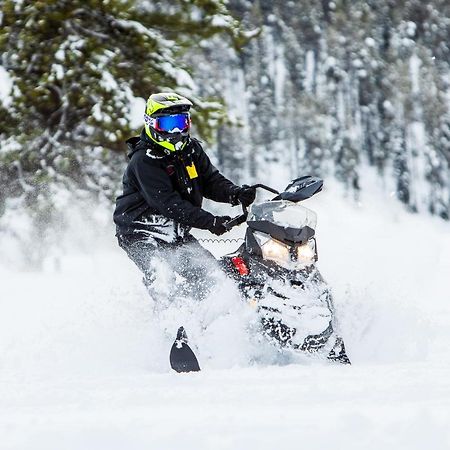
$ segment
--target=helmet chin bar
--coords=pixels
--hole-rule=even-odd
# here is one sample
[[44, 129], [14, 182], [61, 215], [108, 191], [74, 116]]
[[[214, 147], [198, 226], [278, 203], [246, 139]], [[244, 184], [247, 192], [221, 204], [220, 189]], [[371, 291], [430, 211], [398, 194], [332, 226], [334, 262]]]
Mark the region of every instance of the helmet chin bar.
[[172, 133], [166, 136], [162, 135], [159, 138], [161, 143], [162, 142], [167, 142], [173, 145], [175, 151], [180, 150], [183, 148], [189, 136], [189, 132], [186, 132], [182, 133]]
[[183, 149], [187, 142], [189, 138], [189, 133], [188, 131], [180, 133], [163, 133], [159, 132], [146, 124], [145, 129], [147, 136], [154, 142], [158, 145], [164, 148], [165, 151], [173, 152], [178, 151]]

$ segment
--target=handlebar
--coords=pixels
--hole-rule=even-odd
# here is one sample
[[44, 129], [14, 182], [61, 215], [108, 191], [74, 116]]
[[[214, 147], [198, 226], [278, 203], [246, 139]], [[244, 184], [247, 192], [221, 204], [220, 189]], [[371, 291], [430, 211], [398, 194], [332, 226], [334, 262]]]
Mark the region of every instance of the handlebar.
[[281, 193], [275, 189], [263, 184], [256, 184], [249, 187], [256, 188], [261, 188], [266, 190], [277, 195], [278, 195]]
[[[225, 228], [229, 231], [233, 228], [243, 223], [247, 220], [248, 214], [248, 210], [246, 206], [242, 204], [242, 207], [243, 213], [229, 220], [228, 222], [224, 223]], [[253, 188], [261, 188], [266, 190], [277, 195], [279, 195], [278, 191], [270, 187], [263, 184], [256, 184], [248, 187]]]

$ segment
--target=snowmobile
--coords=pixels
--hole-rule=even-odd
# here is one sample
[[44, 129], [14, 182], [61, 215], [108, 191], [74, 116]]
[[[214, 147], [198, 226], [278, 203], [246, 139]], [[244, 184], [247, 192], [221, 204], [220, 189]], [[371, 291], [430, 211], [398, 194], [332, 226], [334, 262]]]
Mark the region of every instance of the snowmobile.
[[[264, 337], [281, 350], [285, 349], [301, 352], [345, 364], [350, 364], [342, 337], [337, 334], [334, 306], [330, 289], [317, 268], [318, 254], [315, 232], [317, 217], [315, 212], [298, 203], [322, 191], [323, 180], [309, 175], [293, 180], [282, 193], [261, 183], [253, 186], [275, 194], [273, 199], [252, 205], [250, 215], [244, 206], [242, 214], [232, 219], [225, 225], [228, 230], [245, 222], [247, 226], [244, 242], [235, 252], [221, 258], [220, 263], [227, 274], [235, 280], [244, 299], [255, 308], [259, 319], [259, 329]], [[200, 370], [197, 360], [188, 345], [187, 336], [181, 327], [171, 352], [171, 363], [173, 368], [178, 371]]]

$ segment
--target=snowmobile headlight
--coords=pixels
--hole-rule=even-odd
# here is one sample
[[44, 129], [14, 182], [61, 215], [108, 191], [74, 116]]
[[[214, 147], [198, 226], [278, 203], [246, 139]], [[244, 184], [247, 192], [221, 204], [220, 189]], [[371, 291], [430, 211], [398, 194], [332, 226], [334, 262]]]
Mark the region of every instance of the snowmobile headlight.
[[316, 251], [315, 247], [315, 243], [314, 239], [311, 239], [306, 243], [297, 247], [297, 254], [298, 262], [302, 264], [312, 264], [315, 260]]
[[262, 255], [264, 259], [272, 260], [279, 263], [286, 263], [291, 260], [289, 246], [282, 243], [271, 238], [261, 246]]

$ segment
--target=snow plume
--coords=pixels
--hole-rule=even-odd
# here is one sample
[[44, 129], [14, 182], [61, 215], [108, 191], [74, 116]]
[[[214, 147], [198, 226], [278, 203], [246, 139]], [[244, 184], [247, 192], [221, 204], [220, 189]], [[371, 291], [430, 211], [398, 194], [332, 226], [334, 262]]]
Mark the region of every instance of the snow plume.
[[[252, 344], [250, 330], [252, 323], [255, 319], [253, 310], [240, 299], [235, 285], [217, 268], [209, 274], [209, 281], [212, 289], [209, 295], [200, 302], [195, 293], [177, 298], [165, 305], [161, 305], [160, 300], [152, 300], [154, 306], [151, 327], [163, 336], [166, 342], [164, 353], [160, 356], [163, 363], [162, 367], [167, 367], [167, 352], [175, 337], [178, 327], [182, 325], [187, 331], [190, 343], [201, 362], [202, 369], [221, 368], [229, 368], [235, 366], [248, 366], [252, 357], [251, 352]], [[158, 272], [159, 283], [162, 290], [167, 287], [167, 271]], [[169, 283], [169, 289], [176, 289], [174, 285]]]
[[[448, 270], [450, 260], [446, 256], [450, 251], [449, 226], [444, 220], [416, 216], [398, 209], [397, 200], [384, 197], [380, 190], [374, 189], [371, 171], [366, 171], [364, 178], [366, 193], [361, 196], [359, 202], [354, 204], [343, 201], [342, 197], [334, 197], [327, 190], [315, 200], [314, 208], [318, 214], [318, 238], [321, 270], [333, 289], [341, 330], [349, 350], [350, 357], [366, 364], [370, 362], [386, 363], [396, 361], [421, 361], [429, 359], [435, 346], [435, 322], [441, 312], [446, 309], [448, 285], [443, 274]], [[339, 187], [335, 182], [325, 188], [339, 191]]]
[[[143, 373], [169, 371], [168, 354], [179, 326], [183, 325], [186, 329], [192, 346], [198, 355], [203, 368], [228, 368], [236, 365], [247, 366], [254, 355], [249, 330], [254, 320], [254, 311], [240, 300], [236, 286], [216, 267], [209, 267], [207, 281], [211, 289], [209, 294], [200, 302], [195, 291], [188, 292], [179, 285], [183, 281], [166, 259], [155, 259], [152, 263], [156, 280], [151, 297], [142, 282], [142, 275], [115, 243], [113, 228], [98, 222], [95, 233], [83, 227], [77, 234], [79, 217], [70, 227], [71, 232], [62, 239], [58, 255], [48, 253], [42, 265], [42, 271], [20, 272], [1, 266], [1, 277], [6, 280], [2, 287], [1, 341], [0, 352], [2, 356], [1, 366], [7, 375], [27, 378], [29, 372], [26, 367], [34, 366], [33, 374], [48, 377], [76, 374], [80, 376], [135, 371]], [[179, 292], [168, 301], [168, 295]], [[196, 269], [201, 270], [200, 260]]]
[[[40, 272], [23, 272], [27, 262], [16, 257], [15, 239], [3, 234], [2, 240], [3, 318], [9, 317], [8, 311], [20, 321], [20, 311], [26, 311], [29, 318], [23, 323], [3, 323], [4, 345], [14, 339], [16, 327], [23, 327], [22, 339], [24, 347], [4, 347], [3, 359], [21, 360], [20, 351], [41, 346], [37, 351], [50, 365], [65, 361], [69, 372], [75, 369], [70, 361], [75, 353], [66, 349], [82, 345], [75, 335], [112, 348], [103, 355], [99, 347], [79, 348], [79, 358], [91, 358], [107, 368], [124, 357], [120, 352], [130, 345], [129, 362], [149, 371], [168, 371], [167, 353], [179, 326], [184, 325], [204, 367], [227, 367], [260, 363], [285, 363], [290, 357], [272, 352], [252, 337], [255, 319], [253, 310], [240, 300], [236, 286], [220, 270], [194, 255], [188, 263], [195, 266], [194, 273], [205, 272], [212, 289], [201, 303], [196, 292], [183, 290], [184, 279], [173, 272], [167, 256], [152, 261], [156, 280], [153, 295], [149, 295], [142, 282], [142, 274], [116, 244], [110, 208], [79, 202], [60, 194], [59, 199], [64, 211], [51, 235], [52, 242], [39, 238], [23, 216], [7, 217], [9, 224], [22, 239], [21, 246], [38, 247], [41, 257]], [[359, 205], [349, 204], [327, 187], [323, 193], [304, 203], [318, 213], [319, 268], [333, 290], [340, 330], [346, 341], [349, 354], [356, 364], [385, 363], [395, 361], [419, 361], [430, 357], [429, 349], [434, 346], [429, 330], [437, 316], [445, 310], [445, 271], [450, 262], [445, 255], [449, 253], [448, 224], [397, 211], [396, 200], [385, 201], [377, 194], [363, 196]], [[216, 257], [235, 250], [239, 243], [206, 243]], [[90, 371], [91, 364], [80, 360], [76, 370]], [[164, 300], [172, 292], [183, 292], [170, 301]], [[196, 231], [196, 237], [210, 237], [208, 233]], [[242, 237], [242, 228], [232, 237]], [[337, 184], [332, 186], [333, 191], [340, 192]], [[428, 236], [424, 241], [416, 237]]]
[[34, 205], [29, 205], [30, 199], [20, 197], [6, 200], [5, 212], [0, 219], [0, 243], [2, 250], [0, 262], [18, 270], [44, 270], [49, 266], [57, 267], [63, 258], [75, 250], [88, 253], [92, 252], [94, 243], [100, 243], [104, 241], [106, 235], [111, 233], [111, 205], [106, 199], [95, 194], [76, 189], [70, 190], [65, 186], [54, 184], [52, 186], [42, 187], [39, 191], [38, 199]]

